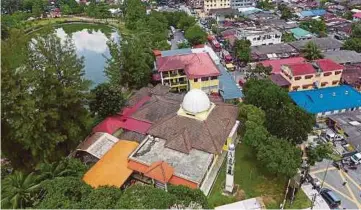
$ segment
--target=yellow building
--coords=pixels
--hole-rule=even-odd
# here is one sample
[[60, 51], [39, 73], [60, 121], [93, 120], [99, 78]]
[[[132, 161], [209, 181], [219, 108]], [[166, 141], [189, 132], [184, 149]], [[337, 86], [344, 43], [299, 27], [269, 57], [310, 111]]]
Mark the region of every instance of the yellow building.
[[208, 53], [190, 53], [190, 54], [167, 56], [163, 57], [157, 57], [155, 66], [157, 71], [160, 75], [160, 79], [162, 84], [170, 87], [172, 91], [180, 91], [185, 90], [200, 89], [207, 93], [218, 92], [219, 87], [219, 83], [218, 76], [220, 76], [220, 73], [216, 65], [209, 55]]
[[204, 10], [205, 12], [209, 12], [210, 9], [214, 9], [229, 8], [231, 7], [231, 1], [229, 0], [204, 0]]
[[319, 59], [321, 60], [316, 60], [313, 64], [309, 63], [301, 63], [282, 65], [280, 74], [284, 78], [290, 83], [289, 87], [289, 91], [310, 90], [310, 89], [337, 86], [339, 85], [343, 69], [343, 66], [340, 65], [329, 59]]

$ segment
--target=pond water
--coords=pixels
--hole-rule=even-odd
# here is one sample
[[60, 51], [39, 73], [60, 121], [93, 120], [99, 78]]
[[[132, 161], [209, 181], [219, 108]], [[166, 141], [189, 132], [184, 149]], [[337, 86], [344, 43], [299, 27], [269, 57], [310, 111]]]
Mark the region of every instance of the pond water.
[[72, 39], [76, 49], [77, 55], [84, 57], [85, 73], [85, 77], [93, 82], [92, 87], [96, 86], [97, 84], [102, 83], [106, 81], [106, 77], [104, 73], [104, 69], [106, 62], [106, 57], [110, 57], [109, 49], [106, 42], [112, 39], [118, 41], [120, 40], [120, 35], [116, 30], [109, 27], [100, 25], [82, 24], [66, 24], [68, 25], [63, 25], [54, 29], [57, 36], [63, 40], [68, 36]]

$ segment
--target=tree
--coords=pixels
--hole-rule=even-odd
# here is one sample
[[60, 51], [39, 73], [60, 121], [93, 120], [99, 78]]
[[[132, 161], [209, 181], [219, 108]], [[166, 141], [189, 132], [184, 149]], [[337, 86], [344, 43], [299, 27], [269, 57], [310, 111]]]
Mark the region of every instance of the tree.
[[266, 115], [266, 120], [265, 125], [270, 134], [282, 138], [286, 139], [295, 144], [299, 144], [306, 140], [308, 133], [312, 131], [312, 128], [315, 122], [315, 117], [312, 115], [307, 113], [297, 106], [293, 104], [286, 91], [274, 84], [269, 80], [261, 80], [249, 79], [245, 85], [243, 91], [245, 96], [244, 101], [247, 104], [251, 104], [263, 110]]
[[111, 83], [125, 86], [127, 88], [140, 88], [145, 86], [149, 84], [151, 77], [151, 71], [153, 67], [154, 58], [152, 54], [151, 48], [149, 45], [149, 41], [147, 41], [146, 34], [139, 34], [139, 36], [128, 37], [124, 37], [120, 47], [117, 43], [111, 42], [108, 45], [110, 50], [111, 58], [107, 60], [107, 65], [105, 69], [105, 72]]
[[83, 209], [115, 209], [118, 201], [121, 198], [122, 192], [119, 188], [115, 187], [103, 186], [100, 187], [95, 189], [92, 189], [90, 193], [86, 196], [83, 197], [79, 206]]
[[182, 15], [178, 23], [177, 24], [177, 28], [178, 28], [184, 31], [188, 30], [189, 28], [195, 25], [196, 21], [194, 17], [190, 16], [185, 13], [183, 14], [185, 15]]
[[234, 49], [235, 55], [240, 62], [247, 63], [251, 60], [251, 50], [250, 48], [251, 44], [249, 40], [236, 40], [235, 44], [234, 45]]
[[321, 51], [320, 51], [315, 43], [311, 41], [309, 41], [305, 46], [303, 50], [302, 50], [304, 54], [304, 57], [309, 60], [314, 60], [318, 59], [323, 58], [323, 55]]
[[274, 9], [274, 4], [273, 6], [272, 1], [268, 0], [259, 0], [261, 1], [257, 1], [257, 3], [256, 7], [261, 9], [268, 10]]
[[249, 77], [252, 78], [263, 78], [263, 79], [267, 78], [271, 75], [272, 69], [271, 65], [266, 67], [261, 64], [257, 64], [255, 68], [251, 68]]
[[77, 177], [58, 177], [51, 180], [46, 180], [41, 183], [42, 189], [42, 199], [35, 207], [39, 209], [78, 209], [83, 208], [81, 205], [81, 201], [88, 196], [91, 192], [92, 188]]
[[352, 29], [350, 37], [345, 41], [343, 45], [343, 49], [349, 50], [353, 50], [359, 53], [361, 53], [361, 23], [356, 23], [352, 25]]
[[134, 29], [138, 27], [137, 22], [139, 20], [145, 20], [146, 18], [146, 8], [142, 3], [140, 0], [127, 0], [123, 2], [127, 5], [125, 7], [123, 10], [125, 18], [125, 24], [126, 28], [130, 29]]
[[177, 186], [170, 185], [169, 187], [168, 185], [168, 192], [176, 198], [175, 203], [179, 208], [177, 209], [183, 209], [188, 207], [192, 205], [197, 206], [201, 209], [209, 209], [209, 206], [207, 198], [201, 190], [197, 189], [191, 189], [187, 187], [181, 185]]
[[72, 158], [67, 158], [60, 161], [51, 163], [44, 163], [40, 164], [39, 169], [39, 180], [50, 180], [59, 177], [71, 176], [76, 177], [82, 177], [87, 169], [88, 169], [86, 165], [83, 164], [80, 160]]
[[7, 176], [2, 182], [2, 191], [1, 208], [19, 208], [23, 209], [25, 208], [32, 207], [37, 194], [39, 192], [40, 186], [35, 175], [32, 173], [25, 175], [23, 172], [16, 171], [11, 175]]
[[196, 25], [195, 25], [193, 26], [192, 26], [188, 29], [187, 29], [185, 33], [185, 37], [188, 41], [190, 44], [194, 46], [194, 45], [203, 44], [206, 42], [207, 34], [200, 26]]
[[182, 42], [178, 44], [177, 45], [179, 49], [187, 48], [190, 48], [191, 47], [189, 43], [187, 42]]
[[301, 22], [300, 24], [300, 28], [303, 28], [305, 30], [309, 31], [309, 32], [317, 34], [322, 37], [327, 36], [326, 29], [327, 31], [327, 27], [324, 20], [322, 19], [316, 20], [318, 19], [312, 19], [310, 20]]
[[353, 13], [351, 11], [347, 11], [343, 14], [343, 18], [347, 19], [348, 20], [352, 20], [353, 18]]
[[292, 13], [291, 9], [284, 4], [280, 4], [279, 6], [278, 4], [278, 8], [281, 12], [281, 19], [288, 20], [294, 17], [293, 13]]
[[93, 114], [93, 115], [98, 116], [98, 118], [104, 119], [108, 116], [114, 115], [121, 111], [121, 110], [124, 106], [126, 101], [121, 89], [122, 88], [118, 85], [113, 85], [109, 83], [105, 83], [101, 84], [96, 87], [91, 91], [94, 96], [94, 97], [90, 102], [90, 109]]
[[285, 43], [296, 41], [295, 36], [294, 38], [293, 34], [285, 32], [285, 33], [282, 34], [282, 42], [287, 42]]
[[312, 166], [317, 162], [321, 162], [322, 160], [330, 157], [330, 156], [333, 152], [332, 145], [328, 144], [321, 144], [314, 147], [308, 147], [306, 148], [307, 158], [307, 162]]
[[38, 0], [34, 0], [32, 4], [32, 12], [35, 17], [41, 17], [41, 15], [45, 12], [46, 2], [48, 1]]
[[257, 154], [257, 158], [267, 169], [271, 173], [278, 175], [283, 175], [287, 177], [292, 177], [296, 174], [299, 167], [301, 163], [301, 150], [297, 148], [289, 142], [287, 140], [281, 139], [272, 136], [268, 139], [268, 143], [259, 146], [259, 150]]
[[145, 185], [135, 185], [125, 190], [125, 191], [121, 199], [117, 202], [116, 208], [121, 209], [167, 209], [175, 203], [176, 199], [174, 195], [168, 193], [164, 190]]
[[21, 6], [22, 2], [21, 0], [2, 0], [1, 3], [1, 8], [2, 14], [10, 14], [10, 15], [19, 10]]
[[[2, 150], [7, 158], [9, 158], [11, 162], [18, 163], [27, 168], [34, 168], [38, 163], [55, 161], [65, 154], [68, 154], [73, 147], [82, 139], [87, 135], [91, 119], [85, 106], [86, 104], [88, 87], [90, 83], [83, 78], [84, 72], [83, 60], [77, 57], [74, 46], [67, 40], [62, 44], [59, 38], [55, 34], [51, 34], [44, 37], [40, 37], [33, 40], [26, 50], [26, 57], [23, 66], [19, 67], [5, 66], [7, 77], [10, 81], [6, 82], [5, 88], [16, 88], [12, 91], [15, 95], [10, 95], [4, 94], [9, 101], [6, 102], [2, 115], [2, 128], [6, 128], [6, 132], [2, 140], [3, 145]], [[24, 152], [13, 155], [15, 145], [18, 149]]]

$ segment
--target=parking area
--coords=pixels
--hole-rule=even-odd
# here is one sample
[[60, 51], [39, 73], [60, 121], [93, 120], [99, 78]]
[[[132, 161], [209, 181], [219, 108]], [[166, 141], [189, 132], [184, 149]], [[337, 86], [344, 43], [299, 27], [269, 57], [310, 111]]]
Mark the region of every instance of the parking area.
[[333, 191], [341, 200], [341, 204], [340, 209], [361, 209], [361, 167], [359, 167], [355, 170], [347, 170], [347, 174], [344, 170], [334, 167], [331, 160], [325, 160], [314, 165], [316, 166], [311, 167], [310, 175], [315, 178], [319, 179], [320, 181], [324, 180], [323, 188], [327, 188]]

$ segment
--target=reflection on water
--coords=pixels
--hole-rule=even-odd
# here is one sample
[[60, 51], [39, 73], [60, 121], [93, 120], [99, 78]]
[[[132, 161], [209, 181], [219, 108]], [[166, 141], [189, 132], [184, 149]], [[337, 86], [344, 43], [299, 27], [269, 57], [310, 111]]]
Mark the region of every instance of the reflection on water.
[[106, 60], [103, 56], [110, 57], [109, 50], [107, 44], [106, 44], [108, 40], [113, 39], [117, 41], [120, 39], [119, 35], [116, 31], [112, 31], [108, 36], [100, 30], [86, 29], [81, 29], [78, 31], [70, 33], [66, 33], [63, 28], [57, 28], [54, 33], [63, 40], [65, 40], [66, 36], [69, 35], [73, 41], [76, 48], [77, 54], [79, 56], [84, 56], [85, 72], [85, 77], [93, 82], [93, 87], [98, 84], [103, 82], [107, 79], [104, 74], [104, 68]]

